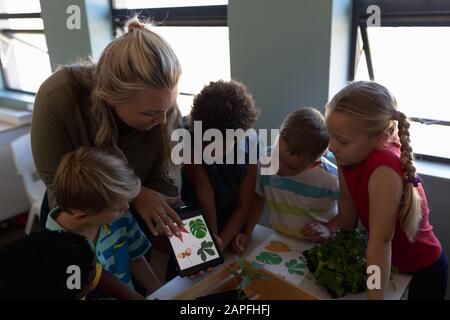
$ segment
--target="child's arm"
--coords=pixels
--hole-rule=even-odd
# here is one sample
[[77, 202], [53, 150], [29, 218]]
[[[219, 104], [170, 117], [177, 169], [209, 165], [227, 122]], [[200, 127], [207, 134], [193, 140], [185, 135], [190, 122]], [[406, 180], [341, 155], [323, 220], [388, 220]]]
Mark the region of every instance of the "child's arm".
[[248, 245], [251, 239], [253, 231], [261, 216], [265, 205], [265, 198], [254, 191], [249, 210], [247, 223], [245, 224], [244, 231], [240, 233], [234, 238], [233, 243], [233, 250], [236, 254], [240, 255], [244, 251]]
[[146, 260], [143, 255], [142, 257], [132, 260], [131, 261], [131, 270], [132, 274], [137, 281], [150, 293], [154, 292], [162, 285], [154, 273], [151, 267]]
[[185, 173], [187, 178], [193, 187], [195, 191], [198, 204], [201, 209], [205, 215], [206, 220], [209, 227], [212, 233], [218, 235], [218, 229], [216, 212], [215, 203], [215, 195], [213, 187], [205, 170], [202, 164], [185, 164], [184, 167]]
[[338, 226], [338, 215], [334, 216], [327, 224], [323, 224], [319, 222], [314, 222], [310, 223], [303, 228], [301, 232], [305, 238], [311, 241], [321, 243], [330, 238], [334, 235], [337, 230]]
[[387, 290], [391, 266], [391, 242], [394, 235], [398, 212], [402, 196], [403, 188], [403, 184], [399, 175], [391, 169], [387, 167], [378, 167], [372, 174], [369, 181], [369, 222], [370, 230], [366, 254], [367, 260], [367, 266], [375, 265], [380, 267], [381, 275], [381, 289], [376, 289], [368, 290], [368, 299], [383, 299]]
[[340, 168], [338, 173], [340, 190], [339, 191], [338, 206], [337, 225], [336, 229], [356, 229], [358, 222], [358, 218], [356, 208], [348, 190], [346, 183]]
[[246, 222], [250, 203], [254, 192], [256, 181], [257, 165], [249, 165], [245, 176], [240, 184], [238, 198], [236, 208], [235, 210], [226, 224], [220, 235], [221, 240], [222, 239], [224, 248], [226, 248], [234, 237], [241, 229]]
[[330, 220], [326, 225], [329, 230], [334, 234], [338, 230], [339, 220], [338, 214]]
[[244, 233], [251, 237], [254, 229], [260, 218], [263, 212], [263, 211], [265, 204], [265, 198], [257, 193], [255, 192], [254, 191], [250, 207], [250, 211], [248, 220], [245, 226]]
[[96, 288], [105, 295], [120, 300], [143, 300], [143, 297], [135, 291], [131, 289], [127, 286], [115, 276], [109, 272], [103, 269], [100, 278], [99, 282]]

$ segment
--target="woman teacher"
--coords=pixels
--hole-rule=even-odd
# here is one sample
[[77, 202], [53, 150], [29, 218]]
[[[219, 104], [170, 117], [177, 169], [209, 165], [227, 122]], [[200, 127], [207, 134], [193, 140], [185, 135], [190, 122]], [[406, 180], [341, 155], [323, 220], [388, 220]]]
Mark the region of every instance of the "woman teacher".
[[[176, 103], [177, 85], [181, 72], [180, 64], [173, 50], [167, 42], [136, 19], [129, 20], [126, 26], [127, 32], [111, 42], [103, 51], [97, 64], [88, 63], [66, 66], [53, 73], [41, 86], [36, 96], [31, 129], [32, 151], [37, 170], [47, 187], [48, 204], [50, 209], [56, 206], [53, 195], [53, 177], [61, 159], [65, 154], [82, 146], [93, 146], [112, 151], [125, 158], [143, 182], [139, 195], [131, 202], [154, 236], [158, 234], [158, 230], [162, 230], [169, 236], [178, 231], [174, 222], [181, 226], [182, 222], [170, 205], [178, 201], [178, 190], [169, 177], [171, 168], [170, 154], [171, 144], [170, 135], [172, 129], [179, 119], [179, 113]], [[41, 221], [47, 219], [45, 209]]]

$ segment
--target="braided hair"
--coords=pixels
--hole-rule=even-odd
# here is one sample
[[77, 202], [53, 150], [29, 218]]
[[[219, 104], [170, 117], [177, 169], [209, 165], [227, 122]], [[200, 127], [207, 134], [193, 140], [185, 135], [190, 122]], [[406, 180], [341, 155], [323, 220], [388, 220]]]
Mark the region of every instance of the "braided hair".
[[416, 177], [416, 169], [414, 165], [414, 155], [410, 142], [409, 121], [405, 114], [397, 110], [398, 109], [396, 99], [387, 88], [373, 81], [356, 81], [350, 83], [335, 95], [327, 105], [326, 110], [327, 114], [334, 111], [345, 113], [355, 120], [355, 123], [360, 130], [372, 137], [382, 134], [383, 132], [387, 133], [392, 137], [398, 134], [401, 146], [401, 153], [400, 158], [404, 175], [403, 177], [404, 183], [399, 218], [400, 226], [412, 244], [418, 231], [422, 217], [421, 210], [421, 198], [416, 188], [417, 184], [421, 180]]

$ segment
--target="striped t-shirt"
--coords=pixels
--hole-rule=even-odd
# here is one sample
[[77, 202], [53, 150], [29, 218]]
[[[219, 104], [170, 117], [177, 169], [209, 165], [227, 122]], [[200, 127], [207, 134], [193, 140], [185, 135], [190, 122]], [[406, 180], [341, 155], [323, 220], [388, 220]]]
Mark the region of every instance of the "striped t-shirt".
[[[97, 260], [104, 269], [113, 274], [130, 288], [134, 290], [131, 274], [131, 260], [137, 259], [143, 256], [150, 248], [150, 243], [137, 224], [129, 211], [108, 225], [101, 225], [96, 245], [89, 242], [96, 254]], [[46, 228], [53, 231], [58, 230], [68, 231], [56, 222], [57, 215], [62, 211], [58, 208], [54, 208], [49, 215], [46, 224]]]
[[338, 175], [336, 166], [324, 157], [320, 157], [320, 165], [308, 168], [296, 175], [292, 176], [262, 175], [259, 166], [255, 192], [265, 198], [266, 206], [269, 210], [272, 227], [278, 231], [293, 237], [302, 237], [301, 230], [308, 224], [312, 222], [328, 223], [338, 213], [337, 202], [339, 190]]

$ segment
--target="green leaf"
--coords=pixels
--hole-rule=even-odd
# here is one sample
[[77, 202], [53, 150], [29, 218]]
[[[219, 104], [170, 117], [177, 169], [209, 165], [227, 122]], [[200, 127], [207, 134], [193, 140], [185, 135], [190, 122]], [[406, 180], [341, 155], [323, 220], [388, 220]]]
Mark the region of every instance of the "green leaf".
[[201, 239], [205, 237], [207, 232], [207, 228], [204, 222], [200, 219], [196, 219], [191, 221], [190, 220], [189, 226], [190, 230], [194, 237]]
[[291, 260], [285, 263], [285, 265], [288, 269], [288, 273], [291, 274], [304, 275], [304, 272], [300, 270], [306, 267], [306, 264], [305, 264], [300, 261], [295, 260], [297, 259], [291, 259]]
[[213, 247], [213, 243], [214, 242], [210, 241], [205, 243], [204, 248], [209, 248]]
[[203, 241], [201, 244], [201, 249], [211, 248], [213, 245], [213, 243], [211, 242]]
[[212, 256], [215, 255], [215, 251], [212, 249], [205, 248], [204, 250], [207, 254]]
[[242, 277], [242, 281], [240, 287], [242, 289], [243, 289], [247, 288], [252, 282], [252, 280], [249, 275], [245, 275]]
[[280, 255], [273, 253], [265, 251], [261, 252], [260, 252], [258, 256], [256, 256], [256, 260], [257, 260], [263, 263], [268, 264], [277, 265], [281, 263], [282, 261], [282, 259]]
[[286, 267], [290, 268], [294, 267], [297, 263], [297, 260], [296, 259], [292, 259], [287, 262], [285, 264]]
[[203, 249], [201, 252], [201, 256], [200, 254], [202, 261], [205, 261], [207, 258], [206, 254], [203, 252]]

